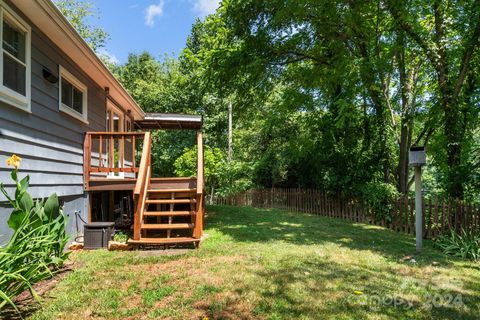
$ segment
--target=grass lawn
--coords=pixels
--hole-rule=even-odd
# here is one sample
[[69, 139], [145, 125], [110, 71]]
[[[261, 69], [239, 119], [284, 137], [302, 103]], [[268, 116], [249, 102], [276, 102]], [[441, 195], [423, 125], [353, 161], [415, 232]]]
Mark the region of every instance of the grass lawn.
[[208, 208], [206, 232], [209, 236], [199, 249], [180, 255], [154, 255], [143, 252], [110, 252], [102, 250], [74, 253], [71, 257], [77, 267], [46, 296], [43, 308], [32, 315], [30, 319], [202, 319], [206, 317], [212, 319], [480, 319], [480, 265], [444, 257], [426, 241], [424, 254], [415, 257], [416, 262], [402, 261], [402, 257], [413, 253], [415, 246], [414, 238], [378, 227], [297, 213], [274, 210], [215, 206]]

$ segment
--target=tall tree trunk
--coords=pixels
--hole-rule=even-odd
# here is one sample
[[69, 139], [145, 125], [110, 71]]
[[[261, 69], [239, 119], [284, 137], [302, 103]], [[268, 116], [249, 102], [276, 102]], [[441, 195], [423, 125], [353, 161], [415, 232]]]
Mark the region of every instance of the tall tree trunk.
[[405, 59], [405, 47], [404, 34], [402, 30], [398, 30], [396, 42], [397, 48], [396, 47], [399, 74], [401, 103], [401, 122], [399, 148], [398, 179], [398, 189], [402, 194], [406, 194], [408, 190], [408, 154], [410, 145], [409, 144], [409, 120], [409, 95], [410, 91], [407, 74]]
[[409, 157], [408, 159], [409, 151], [409, 127], [407, 121], [404, 119], [402, 119], [401, 124], [401, 129], [399, 149], [399, 153], [398, 176], [398, 191], [405, 195], [408, 191], [408, 165]]

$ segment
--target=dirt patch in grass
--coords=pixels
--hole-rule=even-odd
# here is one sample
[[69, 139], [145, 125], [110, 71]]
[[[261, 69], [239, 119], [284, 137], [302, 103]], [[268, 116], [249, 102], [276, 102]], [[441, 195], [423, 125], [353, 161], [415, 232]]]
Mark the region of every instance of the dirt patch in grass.
[[[164, 263], [148, 264], [138, 264], [128, 269], [132, 272], [142, 274], [122, 289], [132, 291], [131, 287], [133, 284], [137, 288], [135, 293], [124, 298], [123, 303], [126, 308], [130, 309], [153, 302], [148, 299], [159, 300], [154, 303], [155, 309], [176, 310], [178, 315], [186, 319], [198, 319], [206, 316], [212, 319], [251, 319], [249, 315], [253, 307], [246, 304], [237, 293], [233, 292], [234, 284], [230, 282], [231, 278], [222, 276], [225, 271], [232, 270], [231, 266], [245, 260], [242, 256], [196, 257], [187, 257], [180, 263], [176, 261], [169, 261]], [[173, 292], [162, 295], [162, 288], [174, 288]]]
[[[95, 279], [87, 284], [86, 292], [80, 291], [74, 299], [78, 299], [78, 305], [84, 304], [83, 310], [74, 308], [73, 312], [59, 313], [55, 311], [45, 313], [49, 315], [37, 319], [47, 319], [55, 314], [55, 319], [85, 319], [100, 318], [111, 319], [202, 319], [206, 316], [210, 319], [248, 319], [259, 318], [251, 316], [254, 305], [251, 300], [246, 300], [236, 291], [244, 269], [237, 266], [250, 263], [244, 256], [238, 255], [203, 256], [194, 251], [178, 259], [152, 260], [150, 256], [144, 257], [141, 252], [133, 253], [134, 265], [120, 262], [115, 266], [108, 264], [102, 266], [95, 263], [85, 265], [86, 270], [81, 270]], [[111, 253], [117, 256], [125, 253]], [[53, 293], [54, 298], [61, 293]], [[99, 252], [98, 255], [107, 254]]]
[[197, 301], [194, 305], [197, 310], [201, 310], [201, 314], [205, 315], [210, 319], [226, 319], [237, 320], [260, 319], [264, 318], [260, 316], [253, 317], [252, 312], [253, 308], [251, 304], [245, 301], [238, 293], [232, 292], [225, 292], [223, 293], [219, 293], [212, 296], [205, 300]]
[[165, 256], [181, 255], [184, 254], [189, 253], [193, 250], [191, 249], [175, 249], [171, 248], [173, 249], [152, 250], [141, 250], [137, 251], [138, 256], [141, 257], [146, 257]]

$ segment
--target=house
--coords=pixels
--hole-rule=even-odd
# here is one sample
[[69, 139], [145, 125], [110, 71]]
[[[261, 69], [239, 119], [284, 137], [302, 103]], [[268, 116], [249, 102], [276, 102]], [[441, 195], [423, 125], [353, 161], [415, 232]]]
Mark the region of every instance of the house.
[[[2, 51], [0, 62], [0, 179], [11, 193], [14, 188], [9, 177], [10, 168], [5, 167], [6, 158], [15, 153], [23, 159], [20, 170], [21, 175], [30, 174], [30, 192], [34, 198], [43, 198], [56, 191], [63, 204], [64, 212], [70, 217], [68, 231], [73, 237], [82, 232], [83, 221], [114, 221], [118, 227], [132, 232], [131, 243], [146, 244], [166, 244], [182, 242], [198, 243], [202, 233], [204, 205], [203, 188], [203, 170], [202, 117], [193, 115], [161, 114], [146, 114], [84, 41], [50, 0], [27, 0], [23, 1], [0, 0], [0, 18]], [[154, 178], [151, 171], [151, 131], [160, 129], [181, 129], [196, 132], [198, 147], [198, 177]], [[10, 233], [6, 222], [11, 211], [4, 199], [0, 199], [0, 242], [5, 243]]]

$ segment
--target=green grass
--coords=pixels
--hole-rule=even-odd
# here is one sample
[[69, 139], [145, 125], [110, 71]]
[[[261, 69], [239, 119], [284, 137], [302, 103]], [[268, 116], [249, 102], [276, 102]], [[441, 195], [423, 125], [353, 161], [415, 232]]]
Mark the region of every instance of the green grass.
[[45, 299], [43, 308], [32, 315], [30, 319], [201, 319], [205, 317], [212, 319], [478, 319], [480, 312], [480, 264], [445, 257], [427, 241], [423, 254], [415, 256], [416, 264], [401, 258], [414, 252], [415, 243], [412, 237], [378, 227], [297, 213], [281, 211], [216, 206], [208, 208], [206, 232], [209, 236], [200, 249], [178, 256], [149, 256], [136, 252], [110, 252], [101, 250], [76, 253], [70, 257], [76, 262], [76, 270], [67, 276]]

